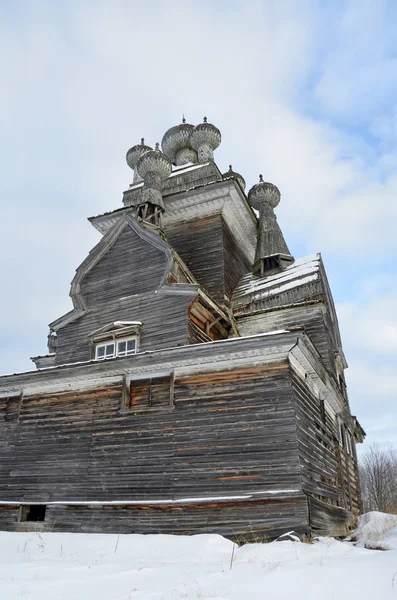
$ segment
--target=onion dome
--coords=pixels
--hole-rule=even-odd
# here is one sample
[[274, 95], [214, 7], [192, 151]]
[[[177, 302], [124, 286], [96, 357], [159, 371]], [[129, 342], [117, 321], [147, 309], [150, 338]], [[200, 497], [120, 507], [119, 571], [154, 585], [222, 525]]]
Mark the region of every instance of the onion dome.
[[153, 150], [150, 146], [145, 145], [143, 137], [141, 143], [134, 146], [129, 149], [126, 155], [126, 160], [129, 167], [134, 170], [134, 183], [141, 181], [141, 179], [136, 169], [136, 166], [140, 157], [146, 152]]
[[229, 165], [229, 171], [224, 173], [223, 176], [222, 174], [223, 179], [233, 178], [237, 180], [242, 189], [245, 190], [246, 184], [245, 180], [240, 174], [232, 170], [232, 165]]
[[195, 126], [187, 123], [183, 117], [182, 123], [169, 129], [163, 136], [161, 144], [163, 153], [167, 156], [172, 163], [179, 166], [190, 162], [197, 163], [197, 154], [190, 145], [189, 138]]
[[278, 272], [287, 267], [293, 260], [280, 228], [278, 224], [274, 209], [280, 202], [280, 192], [276, 186], [270, 183], [263, 181], [263, 176], [259, 175], [259, 182], [252, 187], [248, 194], [248, 199], [252, 207], [259, 211], [257, 242], [254, 265], [253, 266], [253, 273], [262, 277], [268, 274]]
[[199, 163], [210, 161], [213, 161], [213, 151], [221, 144], [221, 132], [217, 127], [207, 122], [207, 118], [204, 117], [203, 122], [194, 128], [190, 135], [189, 141], [192, 148], [197, 151]]
[[144, 179], [144, 185], [140, 203], [137, 208], [137, 218], [156, 226], [162, 228], [162, 214], [164, 211], [164, 204], [162, 198], [162, 182], [172, 173], [172, 165], [170, 161], [159, 149], [159, 144], [157, 143], [155, 149], [144, 153], [139, 159], [137, 165], [138, 174]]
[[165, 179], [172, 173], [172, 166], [170, 161], [164, 153], [160, 151], [158, 142], [154, 151], [151, 149], [142, 154], [137, 162], [137, 167], [138, 173], [144, 180], [151, 172], [156, 174], [160, 177], [160, 181]]
[[263, 181], [263, 176], [259, 174], [259, 183], [255, 184], [249, 191], [248, 195], [248, 199], [252, 207], [256, 209], [256, 210], [260, 210], [260, 207], [264, 204], [269, 204], [273, 209], [279, 204], [281, 195], [277, 187], [271, 183]]

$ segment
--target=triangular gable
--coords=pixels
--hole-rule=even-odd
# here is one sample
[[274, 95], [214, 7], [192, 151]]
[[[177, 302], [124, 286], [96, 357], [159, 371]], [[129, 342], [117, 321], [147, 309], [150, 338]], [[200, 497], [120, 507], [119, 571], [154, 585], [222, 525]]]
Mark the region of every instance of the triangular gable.
[[[150, 267], [155, 267], [160, 275], [155, 284], [155, 289], [159, 288], [168, 281], [170, 274], [174, 271], [173, 266], [175, 261], [182, 263], [181, 259], [176, 256], [166, 241], [157, 234], [141, 226], [135, 218], [128, 214], [115, 223], [115, 224], [103, 237], [77, 269], [71, 285], [70, 295], [73, 301], [74, 309], [50, 324], [51, 330], [57, 330], [84, 314], [88, 307], [87, 299], [84, 288], [84, 284], [87, 277], [106, 256], [109, 251], [114, 248], [120, 238], [128, 229], [132, 230], [143, 243], [148, 245], [148, 251], [144, 254], [150, 254], [150, 247], [164, 257], [163, 261], [156, 260], [154, 265], [138, 263], [142, 268], [142, 272]], [[183, 263], [183, 272], [194, 281], [186, 266]], [[133, 278], [133, 272], [126, 272], [126, 277]], [[124, 262], [122, 258], [118, 267]], [[112, 277], [112, 271], [110, 270], [109, 276]]]

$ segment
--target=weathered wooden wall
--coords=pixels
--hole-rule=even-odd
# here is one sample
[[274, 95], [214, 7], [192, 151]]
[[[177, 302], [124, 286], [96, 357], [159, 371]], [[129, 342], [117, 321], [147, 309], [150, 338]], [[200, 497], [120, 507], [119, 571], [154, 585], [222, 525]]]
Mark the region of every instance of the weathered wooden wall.
[[329, 346], [325, 315], [326, 311], [322, 302], [314, 302], [316, 303], [303, 304], [265, 310], [251, 315], [237, 315], [237, 322], [240, 332], [243, 336], [256, 334], [260, 332], [266, 332], [278, 330], [288, 330], [292, 328], [303, 327], [309, 336], [312, 342], [321, 356], [325, 365], [329, 370], [333, 370], [333, 366], [335, 362], [334, 355]]
[[131, 228], [127, 226], [103, 257], [94, 265], [81, 282], [81, 294], [85, 300], [87, 307], [95, 306], [108, 303], [126, 296], [147, 293], [159, 288], [166, 271], [168, 260], [164, 252], [144, 240]]
[[211, 502], [196, 504], [154, 506], [150, 505], [109, 505], [105, 506], [85, 505], [66, 506], [62, 505], [47, 505], [46, 522], [18, 522], [18, 507], [0, 507], [0, 529], [12, 531], [48, 531], [126, 533], [180, 534], [217, 533], [241, 542], [250, 541], [258, 541], [279, 536], [287, 530], [293, 529], [303, 534], [307, 533], [308, 513], [308, 504], [305, 496], [293, 498], [226, 502]]
[[[217, 531], [229, 534], [241, 534], [252, 526], [256, 531], [270, 536], [291, 527], [307, 531], [307, 506], [300, 491], [300, 468], [295, 426], [295, 413], [287, 362], [283, 364], [176, 378], [174, 386], [174, 409], [164, 405], [146, 410], [122, 409], [122, 389], [120, 385], [84, 392], [67, 392], [54, 395], [24, 397], [18, 420], [0, 422], [2, 436], [0, 470], [0, 496], [2, 500], [31, 502], [66, 501], [140, 501], [141, 507], [111, 512], [113, 522], [109, 524], [110, 509], [69, 508], [60, 516], [60, 508], [48, 506], [48, 520], [54, 513], [55, 527], [68, 529], [74, 521], [76, 528], [121, 531], [126, 527], [136, 531]], [[205, 498], [232, 498], [226, 508], [215, 500], [206, 507], [192, 501], [189, 507], [144, 508], [145, 501]]]
[[223, 247], [223, 231], [221, 214], [203, 219], [190, 222], [175, 223], [167, 230], [167, 239], [172, 247], [176, 250], [199, 283], [210, 293], [213, 298], [224, 305]]
[[242, 252], [241, 249], [232, 235], [225, 221], [224, 220], [222, 225], [223, 233], [223, 250], [224, 264], [223, 268], [224, 272], [224, 283], [225, 295], [227, 299], [227, 303], [230, 304], [235, 289], [242, 276], [246, 274], [250, 270], [252, 266]]
[[172, 224], [167, 230], [167, 238], [170, 244], [175, 248], [197, 280], [210, 294], [213, 298], [223, 305], [229, 306], [233, 292], [239, 279], [249, 270], [250, 266], [223, 219], [221, 213], [210, 217], [190, 222]]
[[354, 519], [359, 515], [360, 501], [357, 473], [357, 465], [354, 453], [348, 455], [344, 446], [340, 444], [337, 420], [332, 418], [322, 405], [322, 400], [313, 393], [309, 387], [295, 371], [291, 370], [292, 383], [294, 391], [297, 420], [297, 435], [300, 459], [302, 467], [302, 490], [310, 496], [310, 514], [313, 518], [311, 524], [313, 529], [317, 529], [323, 532], [333, 530], [341, 535], [346, 532], [346, 525], [354, 525]]
[[58, 345], [56, 357], [56, 364], [64, 364], [91, 360], [93, 356], [93, 347], [90, 337], [90, 333], [107, 324], [114, 321], [132, 320], [142, 322], [139, 341], [139, 351], [142, 352], [188, 344], [188, 306], [197, 294], [194, 285], [190, 293], [185, 290], [180, 293], [176, 285], [171, 285], [161, 289], [161, 293], [154, 292], [115, 300], [99, 308], [95, 307], [75, 321], [66, 325], [58, 331]]

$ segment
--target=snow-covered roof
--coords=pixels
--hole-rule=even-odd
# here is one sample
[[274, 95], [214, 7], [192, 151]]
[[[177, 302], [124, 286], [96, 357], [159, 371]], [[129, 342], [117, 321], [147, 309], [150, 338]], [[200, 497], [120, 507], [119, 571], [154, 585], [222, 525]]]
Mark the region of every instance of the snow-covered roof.
[[308, 284], [319, 279], [319, 270], [321, 258], [319, 253], [296, 260], [284, 270], [275, 274], [258, 278], [252, 273], [245, 275], [240, 282], [234, 293], [233, 300], [235, 307], [248, 302], [254, 302], [270, 296], [274, 296], [285, 292], [294, 288]]

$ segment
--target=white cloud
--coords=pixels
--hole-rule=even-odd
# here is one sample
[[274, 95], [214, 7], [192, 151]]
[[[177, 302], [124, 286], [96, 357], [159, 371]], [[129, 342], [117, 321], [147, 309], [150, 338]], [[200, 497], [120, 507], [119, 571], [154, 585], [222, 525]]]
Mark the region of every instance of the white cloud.
[[339, 321], [344, 335], [348, 340], [349, 349], [351, 353], [359, 352], [381, 362], [387, 357], [393, 357], [397, 360], [397, 315], [396, 310], [397, 288], [397, 277], [386, 274], [379, 277], [374, 276], [368, 281], [364, 280], [358, 291], [359, 296], [356, 302], [341, 303], [337, 306]]

